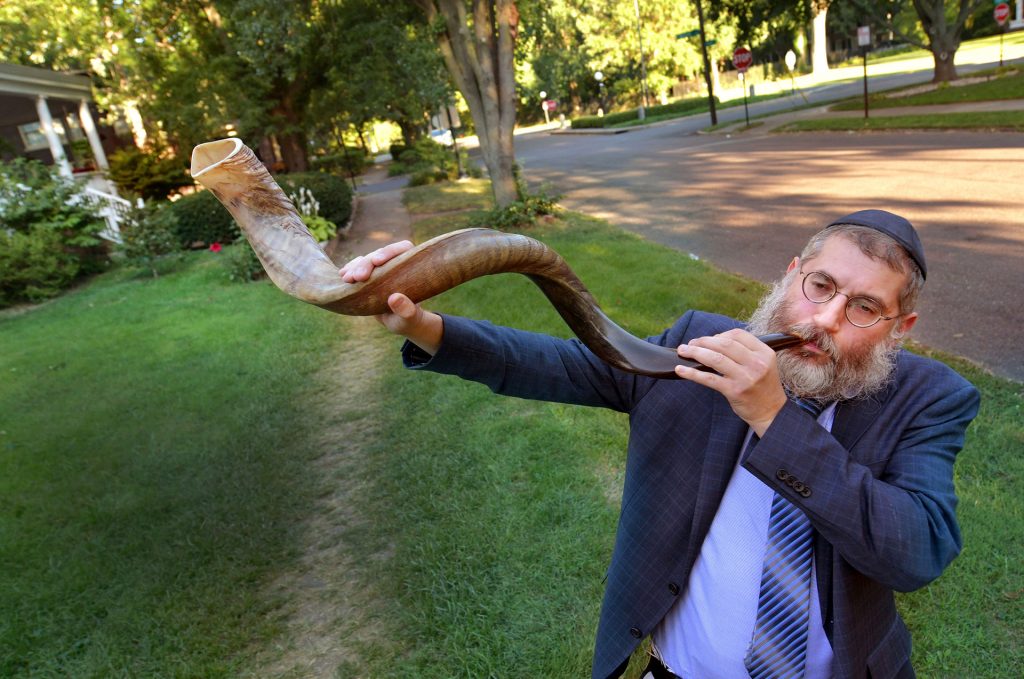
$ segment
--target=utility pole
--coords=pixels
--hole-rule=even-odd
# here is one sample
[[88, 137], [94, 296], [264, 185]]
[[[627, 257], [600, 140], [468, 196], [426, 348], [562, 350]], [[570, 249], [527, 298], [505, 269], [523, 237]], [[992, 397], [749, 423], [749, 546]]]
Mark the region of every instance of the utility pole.
[[713, 91], [713, 80], [711, 70], [710, 60], [708, 55], [707, 44], [705, 33], [705, 24], [701, 0], [695, 1], [698, 16], [701, 46], [704, 64], [704, 69], [705, 79], [708, 91], [710, 117], [712, 126], [717, 124], [717, 117], [715, 99]]

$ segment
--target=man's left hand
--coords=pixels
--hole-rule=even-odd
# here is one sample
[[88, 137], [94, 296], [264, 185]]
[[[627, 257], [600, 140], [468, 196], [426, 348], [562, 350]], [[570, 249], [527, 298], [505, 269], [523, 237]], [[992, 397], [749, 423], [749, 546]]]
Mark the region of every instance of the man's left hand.
[[784, 405], [787, 399], [778, 376], [775, 352], [751, 333], [740, 329], [734, 329], [717, 335], [695, 339], [677, 348], [678, 355], [684, 358], [693, 359], [714, 370], [717, 374], [677, 365], [675, 372], [680, 377], [711, 388], [726, 397], [735, 413], [749, 425], [758, 436], [762, 436]]

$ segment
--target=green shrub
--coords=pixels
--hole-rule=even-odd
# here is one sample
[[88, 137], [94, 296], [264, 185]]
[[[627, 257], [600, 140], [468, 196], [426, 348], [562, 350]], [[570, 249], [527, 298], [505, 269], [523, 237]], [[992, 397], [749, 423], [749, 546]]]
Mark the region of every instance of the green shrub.
[[340, 227], [348, 223], [352, 209], [352, 191], [350, 186], [342, 177], [320, 172], [310, 172], [306, 173], [296, 173], [277, 176], [276, 180], [287, 195], [296, 195], [300, 187], [304, 187], [313, 194], [319, 205], [319, 215]]
[[[210, 191], [200, 191], [184, 197], [168, 205], [172, 227], [182, 246], [186, 248], [205, 247], [215, 242], [224, 243], [234, 242], [242, 233], [231, 215]], [[343, 178], [320, 172], [308, 172], [283, 175], [274, 178], [287, 196], [296, 195], [301, 186], [312, 192], [319, 204], [319, 215], [338, 226], [348, 223], [352, 208], [352, 190]]]
[[177, 158], [160, 151], [143, 151], [134, 147], [126, 147], [115, 152], [110, 156], [108, 176], [114, 181], [123, 192], [141, 197], [147, 200], [165, 200], [171, 192], [183, 187], [192, 185], [194, 181], [186, 174], [184, 163]]
[[311, 166], [315, 171], [326, 172], [343, 176], [361, 175], [373, 164], [373, 160], [361, 147], [347, 147], [345, 152], [341, 152], [320, 156], [311, 157]]
[[337, 232], [337, 228], [336, 224], [319, 215], [302, 215], [302, 221], [310, 232], [318, 242], [329, 240], [335, 236]]
[[401, 143], [394, 143], [389, 146], [389, 153], [393, 160], [398, 160], [401, 154], [408, 148], [405, 144]]
[[[439, 144], [428, 137], [423, 137], [415, 142], [413, 146], [402, 151], [395, 162], [391, 163], [388, 172], [389, 176], [404, 174], [410, 174], [409, 186], [416, 186], [458, 178], [458, 165], [454, 159], [452, 149]], [[481, 171], [469, 162], [468, 155], [460, 149], [459, 155], [462, 166], [470, 176], [479, 176]]]
[[9, 163], [0, 164], [0, 232], [28, 235], [37, 230], [54, 232], [55, 238], [46, 241], [56, 243], [59, 252], [76, 260], [76, 274], [87, 274], [102, 270], [107, 264], [107, 246], [97, 235], [106, 227], [103, 219], [98, 215], [78, 183], [60, 176], [38, 161], [17, 159]]
[[0, 230], [0, 306], [7, 306], [21, 302], [38, 302], [56, 295], [76, 278], [80, 271], [78, 259], [64, 249], [60, 232], [44, 227], [34, 227], [27, 233]]
[[214, 195], [209, 191], [199, 191], [183, 197], [165, 206], [169, 213], [166, 217], [181, 247], [186, 248], [204, 247], [215, 242], [231, 243], [241, 234], [233, 217]]
[[182, 260], [181, 253], [182, 247], [175, 231], [170, 204], [148, 203], [144, 208], [132, 208], [126, 215], [120, 226], [122, 242], [118, 247], [128, 265], [148, 269], [155, 278], [161, 270], [166, 271], [178, 265]]
[[[571, 120], [572, 129], [591, 129], [608, 127], [638, 119], [638, 109], [631, 109], [625, 111], [610, 113], [603, 116], [582, 116]], [[694, 97], [684, 99], [664, 105], [655, 105], [645, 109], [646, 116], [653, 117], [674, 114], [680, 114], [704, 109], [707, 105], [707, 97]]]
[[542, 186], [535, 192], [531, 192], [522, 176], [520, 167], [516, 164], [513, 169], [520, 199], [503, 208], [496, 208], [470, 218], [470, 225], [506, 231], [515, 231], [534, 225], [539, 216], [558, 214], [559, 209], [558, 202], [561, 198], [560, 194], [549, 193], [549, 185]]
[[251, 246], [244, 237], [241, 237], [224, 250], [223, 256], [229, 279], [236, 282], [249, 282], [257, 280], [265, 275], [265, 271], [262, 265]]

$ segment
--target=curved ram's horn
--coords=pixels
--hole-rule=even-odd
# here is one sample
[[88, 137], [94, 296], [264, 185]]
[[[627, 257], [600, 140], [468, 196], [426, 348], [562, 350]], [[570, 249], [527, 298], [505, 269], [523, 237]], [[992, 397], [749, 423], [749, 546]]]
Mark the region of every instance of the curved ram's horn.
[[[679, 357], [673, 349], [650, 344], [627, 333], [606, 316], [578, 278], [558, 254], [539, 241], [520, 235], [485, 229], [468, 229], [440, 235], [398, 256], [377, 269], [365, 283], [350, 284], [342, 281], [336, 265], [326, 256], [302, 222], [291, 203], [256, 156], [236, 138], [197, 145], [192, 156], [192, 176], [210, 190], [234, 216], [273, 282], [290, 296], [345, 315], [373, 315], [388, 312], [387, 297], [394, 292], [402, 292], [418, 303], [476, 277], [507, 272], [523, 273], [537, 284], [579, 339], [605, 362], [626, 371], [656, 377], [675, 377], [673, 370], [676, 365], [704, 366]], [[791, 335], [773, 335], [760, 338], [777, 351], [799, 345], [804, 341]]]

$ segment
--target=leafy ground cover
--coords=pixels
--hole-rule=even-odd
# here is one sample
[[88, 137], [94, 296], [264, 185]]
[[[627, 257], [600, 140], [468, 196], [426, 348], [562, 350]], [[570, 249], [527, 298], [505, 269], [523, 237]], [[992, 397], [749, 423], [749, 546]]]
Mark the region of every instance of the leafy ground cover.
[[[290, 643], [281, 611], [295, 593], [266, 587], [290, 573], [303, 581], [313, 575], [302, 561], [304, 527], [333, 493], [339, 512], [351, 515], [345, 530], [319, 536], [317, 543], [343, 541], [346, 557], [323, 564], [351, 586], [309, 589], [309, 599], [332, 600], [361, 623], [322, 626], [309, 641], [346, 651], [333, 665], [336, 676], [575, 677], [588, 675], [594, 629], [620, 500], [627, 422], [616, 413], [496, 397], [483, 387], [431, 374], [410, 374], [398, 365], [398, 340], [290, 300], [267, 284], [229, 285], [209, 253], [193, 253], [190, 267], [151, 281], [116, 274], [31, 312], [0, 318], [0, 554], [0, 674], [17, 676], [268, 676], [265, 654]], [[921, 676], [1008, 677], [1024, 674], [1023, 537], [1022, 385], [993, 377], [962, 361], [952, 362], [983, 390], [983, 407], [956, 469], [965, 552], [936, 584], [898, 600], [914, 632], [916, 661]], [[590, 218], [570, 213], [528, 231], [561, 252], [612, 318], [637, 335], [654, 334], [691, 306], [739, 316], [749, 312], [764, 288]], [[569, 332], [539, 291], [523, 277], [501, 274], [472, 281], [429, 302], [430, 308], [567, 336]], [[310, 408], [310, 397], [324, 389], [318, 369], [327, 360], [347, 370], [336, 377], [347, 388], [372, 376], [372, 396], [358, 405], [369, 437], [342, 472], [323, 467], [318, 438], [324, 428], [352, 413]], [[489, 206], [485, 193], [463, 200], [464, 214], [446, 213], [453, 189], [472, 183], [411, 188], [406, 203], [432, 218], [416, 225], [418, 241], [458, 227]], [[389, 355], [357, 375], [346, 371], [366, 359], [362, 343], [382, 344]], [[337, 357], [339, 337], [357, 344]]]
[[878, 116], [865, 119], [861, 117], [837, 118], [821, 118], [796, 121], [780, 126], [776, 131], [785, 132], [816, 131], [851, 131], [933, 129], [962, 129], [1024, 131], [1024, 111], [983, 112], [927, 114], [891, 116]]

